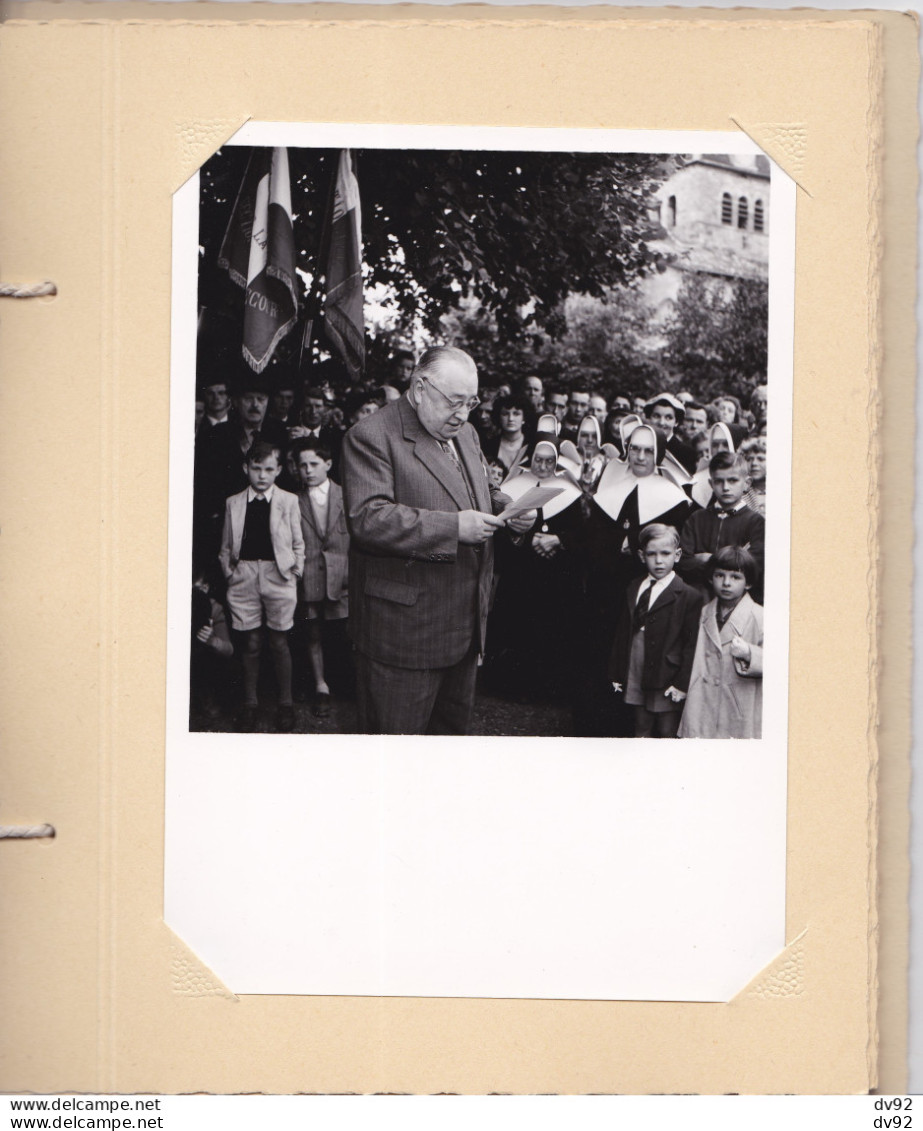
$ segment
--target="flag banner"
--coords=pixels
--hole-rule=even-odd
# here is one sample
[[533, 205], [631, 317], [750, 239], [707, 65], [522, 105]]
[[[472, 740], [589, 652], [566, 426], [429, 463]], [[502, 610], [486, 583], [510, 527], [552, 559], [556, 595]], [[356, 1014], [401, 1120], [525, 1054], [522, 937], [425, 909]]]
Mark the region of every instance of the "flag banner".
[[298, 307], [295, 268], [295, 252], [287, 148], [278, 147], [271, 149], [255, 150], [251, 156], [232, 213], [219, 255], [219, 266], [227, 270], [232, 280], [245, 289], [242, 347], [243, 356], [254, 371], [259, 374], [266, 368], [279, 342], [296, 324]]
[[326, 267], [326, 299], [324, 308], [325, 328], [328, 340], [342, 358], [352, 379], [356, 379], [364, 369], [365, 353], [362, 281], [361, 214], [358, 183], [355, 175], [350, 149], [340, 151], [330, 217], [328, 255]]

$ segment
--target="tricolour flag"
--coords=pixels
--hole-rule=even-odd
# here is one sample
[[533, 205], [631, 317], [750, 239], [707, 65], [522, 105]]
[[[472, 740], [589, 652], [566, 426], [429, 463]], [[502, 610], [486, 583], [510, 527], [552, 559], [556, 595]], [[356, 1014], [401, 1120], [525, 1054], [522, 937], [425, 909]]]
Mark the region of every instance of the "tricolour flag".
[[364, 368], [365, 352], [362, 281], [361, 214], [358, 183], [355, 175], [350, 149], [340, 151], [333, 193], [328, 233], [328, 253], [325, 267], [326, 281], [326, 297], [324, 311], [326, 336], [343, 360], [352, 379], [356, 379]]
[[295, 270], [295, 252], [287, 148], [277, 147], [271, 150], [259, 148], [252, 153], [238, 194], [219, 254], [219, 265], [228, 270], [232, 280], [245, 289], [242, 349], [244, 358], [256, 373], [261, 373], [269, 362], [278, 343], [296, 324], [298, 306]]

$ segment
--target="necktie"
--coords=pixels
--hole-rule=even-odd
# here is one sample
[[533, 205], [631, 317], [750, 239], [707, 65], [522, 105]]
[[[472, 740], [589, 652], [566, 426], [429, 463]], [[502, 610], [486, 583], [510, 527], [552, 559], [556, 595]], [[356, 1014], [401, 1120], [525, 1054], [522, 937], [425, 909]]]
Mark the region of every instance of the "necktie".
[[448, 441], [439, 441], [441, 447], [445, 453], [452, 461], [459, 473], [464, 484], [471, 508], [477, 510], [477, 504], [466, 472], [453, 445]]
[[653, 585], [649, 585], [641, 594], [635, 608], [635, 631], [643, 631], [648, 613]]

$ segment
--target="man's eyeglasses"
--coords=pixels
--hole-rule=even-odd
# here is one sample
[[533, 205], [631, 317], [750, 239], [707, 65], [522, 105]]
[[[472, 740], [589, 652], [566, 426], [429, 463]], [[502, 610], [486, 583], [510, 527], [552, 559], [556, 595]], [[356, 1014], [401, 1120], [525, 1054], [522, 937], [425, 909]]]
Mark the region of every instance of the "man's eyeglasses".
[[437, 392], [450, 408], [453, 412], [464, 412], [468, 415], [477, 408], [481, 403], [480, 397], [474, 396], [468, 399], [460, 398], [450, 398], [431, 382], [425, 375], [421, 380]]

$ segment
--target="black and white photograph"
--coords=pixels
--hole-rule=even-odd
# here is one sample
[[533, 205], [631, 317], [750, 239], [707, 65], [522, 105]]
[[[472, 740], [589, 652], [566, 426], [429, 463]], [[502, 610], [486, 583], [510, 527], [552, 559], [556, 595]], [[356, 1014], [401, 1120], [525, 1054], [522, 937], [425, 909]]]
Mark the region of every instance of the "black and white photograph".
[[227, 145], [200, 171], [196, 378], [188, 387], [188, 415], [194, 415], [189, 721], [193, 731], [748, 739], [761, 736], [769, 444], [769, 244], [773, 218], [769, 159], [758, 153], [565, 152]]
[[784, 946], [794, 226], [794, 183], [743, 133], [722, 133], [248, 123], [174, 195], [165, 921], [232, 992], [728, 1001]]

